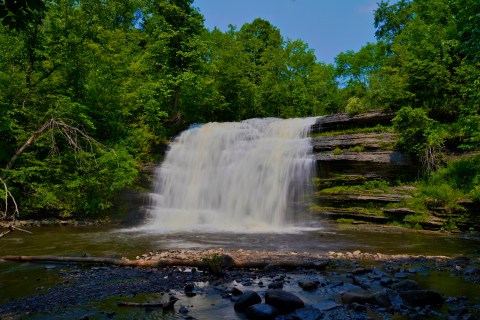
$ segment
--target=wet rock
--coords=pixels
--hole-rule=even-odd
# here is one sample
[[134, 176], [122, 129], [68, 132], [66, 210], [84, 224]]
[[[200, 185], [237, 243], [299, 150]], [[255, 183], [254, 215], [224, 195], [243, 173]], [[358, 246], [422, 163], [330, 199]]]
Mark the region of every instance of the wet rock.
[[268, 289], [282, 289], [284, 285], [284, 281], [275, 281], [273, 282], [268, 285]]
[[313, 291], [317, 289], [318, 288], [318, 284], [316, 282], [307, 280], [308, 281], [301, 281], [300, 280], [299, 285], [303, 290], [308, 291]]
[[381, 278], [380, 280], [380, 284], [383, 286], [387, 286], [393, 283], [393, 280], [390, 278]]
[[[361, 275], [372, 272], [372, 268], [369, 268], [359, 267], [355, 269], [352, 273], [355, 275]], [[355, 251], [354, 254], [355, 256]]]
[[402, 292], [408, 290], [417, 290], [419, 286], [417, 282], [413, 280], [407, 279], [405, 280], [403, 280], [393, 285], [392, 284], [392, 289], [397, 290], [395, 291]]
[[467, 275], [479, 275], [480, 273], [480, 268], [472, 267], [468, 267], [464, 270], [464, 274]]
[[234, 305], [234, 309], [237, 311], [242, 311], [246, 310], [249, 306], [256, 304], [261, 303], [261, 299], [259, 295], [254, 291], [248, 290], [243, 292], [243, 294], [239, 296], [238, 300], [236, 301]]
[[344, 292], [340, 294], [341, 298], [341, 302], [344, 304], [350, 304], [355, 303], [362, 304], [369, 303], [373, 304], [375, 301], [375, 299], [372, 293], [368, 291], [351, 291], [349, 292]]
[[189, 312], [188, 308], [184, 306], [181, 306], [179, 309], [179, 313], [185, 314]]
[[359, 312], [365, 312], [366, 310], [366, 309], [365, 305], [354, 302], [350, 306], [354, 311]]
[[186, 284], [184, 288], [184, 292], [187, 297], [192, 297], [197, 295], [195, 294], [197, 293], [193, 292], [194, 288], [194, 284], [193, 283], [189, 283], [187, 284]]
[[370, 289], [370, 286], [360, 279], [358, 277], [352, 276], [352, 283], [357, 286], [362, 288], [362, 289], [366, 290]]
[[274, 319], [275, 317], [279, 312], [276, 308], [268, 304], [263, 304], [260, 303], [249, 306], [246, 311], [246, 315], [248, 319], [257, 320], [267, 320]]
[[265, 294], [265, 303], [273, 306], [279, 310], [283, 312], [290, 312], [296, 309], [304, 307], [304, 302], [298, 297], [292, 293], [285, 291], [277, 289], [269, 289]]
[[320, 310], [321, 311], [327, 311], [343, 306], [333, 301], [328, 301], [326, 302], [318, 303], [313, 305], [315, 308]]
[[394, 277], [398, 279], [403, 279], [407, 278], [407, 274], [406, 274], [402, 272], [398, 272], [396, 273], [395, 273]]
[[303, 307], [305, 308], [300, 308], [295, 310], [292, 314], [290, 314], [291, 318], [297, 320], [312, 320], [323, 319], [324, 314], [319, 309], [312, 307]]
[[230, 293], [235, 296], [238, 296], [243, 294], [243, 292], [239, 289], [235, 287], [233, 287], [230, 291], [229, 289], [229, 293]]
[[407, 290], [400, 293], [400, 296], [408, 303], [415, 306], [424, 306], [428, 305], [437, 306], [443, 304], [444, 300], [443, 296], [439, 293], [434, 291], [428, 290]]
[[375, 293], [374, 293], [373, 297], [374, 301], [374, 304], [381, 307], [387, 307], [391, 306], [391, 302], [388, 295], [386, 291], [380, 291]]

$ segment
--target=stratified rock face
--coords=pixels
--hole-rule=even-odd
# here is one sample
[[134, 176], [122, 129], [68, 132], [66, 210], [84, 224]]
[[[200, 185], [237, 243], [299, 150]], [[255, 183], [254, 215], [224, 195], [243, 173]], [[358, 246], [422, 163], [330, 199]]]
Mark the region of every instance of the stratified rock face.
[[[312, 126], [311, 135], [312, 148], [316, 162], [317, 187], [315, 211], [323, 217], [331, 220], [344, 219], [364, 222], [383, 223], [415, 213], [406, 211], [394, 210], [386, 212], [382, 211], [387, 205], [405, 200], [412, 196], [405, 190], [377, 190], [373, 187], [367, 190], [363, 189], [364, 184], [373, 180], [393, 181], [407, 179], [415, 176], [418, 171], [418, 164], [407, 154], [402, 152], [396, 148], [397, 134], [391, 129], [391, 122], [395, 113], [382, 111], [374, 111], [368, 113], [356, 115], [338, 114], [322, 117]], [[361, 191], [346, 191], [328, 189], [334, 187], [354, 186], [359, 185]], [[374, 129], [378, 125], [383, 126]]]
[[312, 133], [325, 132], [325, 131], [342, 130], [350, 128], [374, 126], [379, 124], [382, 125], [390, 125], [391, 121], [395, 115], [395, 112], [379, 111], [374, 111], [356, 115], [350, 115], [342, 113], [331, 115], [326, 116], [318, 119], [316, 123], [312, 127]]
[[312, 139], [312, 144], [314, 152], [329, 151], [338, 148], [344, 149], [359, 145], [363, 146], [367, 150], [381, 149], [384, 145], [395, 143], [397, 135], [390, 132], [386, 132], [384, 133], [368, 133], [346, 134], [328, 136], [314, 137]]
[[398, 179], [400, 174], [406, 176], [413, 176], [417, 171], [417, 166], [412, 160], [410, 156], [395, 149], [397, 134], [391, 132], [338, 134], [315, 136], [315, 134], [349, 129], [374, 127], [378, 125], [390, 125], [395, 113], [382, 111], [375, 111], [357, 115], [337, 114], [319, 118], [310, 131], [312, 135], [311, 141], [317, 164], [318, 177], [327, 178], [333, 173], [348, 174], [356, 174], [366, 176], [370, 179], [382, 179], [391, 180]]

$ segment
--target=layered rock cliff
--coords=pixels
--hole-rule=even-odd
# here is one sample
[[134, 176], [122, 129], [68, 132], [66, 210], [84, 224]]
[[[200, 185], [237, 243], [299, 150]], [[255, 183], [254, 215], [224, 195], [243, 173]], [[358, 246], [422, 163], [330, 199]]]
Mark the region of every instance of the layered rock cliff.
[[[397, 209], [388, 208], [393, 204], [398, 203], [411, 197], [412, 187], [400, 186], [394, 187], [396, 181], [406, 181], [416, 176], [418, 166], [409, 155], [397, 150], [396, 145], [397, 134], [393, 132], [391, 124], [394, 114], [389, 112], [377, 111], [358, 115], [337, 114], [320, 118], [312, 128], [311, 137], [317, 164], [317, 177], [315, 181], [317, 189], [313, 211], [323, 218], [341, 221], [385, 223], [401, 220], [408, 214], [415, 215], [413, 211], [405, 208]], [[427, 221], [421, 227], [432, 228], [437, 228], [441, 225], [441, 221]]]

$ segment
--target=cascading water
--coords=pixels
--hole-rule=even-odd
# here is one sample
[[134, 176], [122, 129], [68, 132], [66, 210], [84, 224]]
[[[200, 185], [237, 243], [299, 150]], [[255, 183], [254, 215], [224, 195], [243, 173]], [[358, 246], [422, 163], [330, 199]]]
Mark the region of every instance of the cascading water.
[[157, 230], [170, 231], [190, 230], [256, 232], [281, 230], [291, 225], [295, 203], [301, 202], [311, 179], [314, 168], [311, 143], [306, 135], [316, 118], [286, 119], [266, 118], [268, 119], [252, 119], [236, 123], [209, 123], [186, 130], [172, 142], [162, 165], [155, 171], [155, 190], [151, 195], [151, 219], [146, 227]]

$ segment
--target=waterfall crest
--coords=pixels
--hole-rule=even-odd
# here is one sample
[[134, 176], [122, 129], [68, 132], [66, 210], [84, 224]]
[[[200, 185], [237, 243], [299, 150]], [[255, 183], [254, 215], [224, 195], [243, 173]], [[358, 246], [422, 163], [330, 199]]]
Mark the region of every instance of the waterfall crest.
[[280, 119], [269, 118], [265, 119], [254, 119], [233, 123], [209, 123], [186, 130], [172, 142], [163, 162], [156, 170], [154, 181], [154, 191], [150, 196], [150, 220], [147, 228], [166, 231], [198, 230], [251, 232], [280, 230], [290, 224], [295, 201], [302, 198], [311, 179], [314, 167], [311, 144], [307, 135], [311, 126], [315, 122], [315, 118]]

